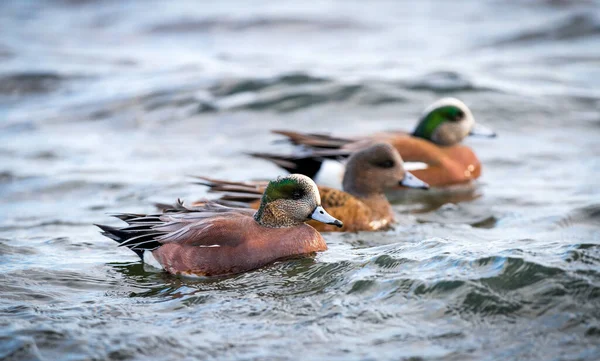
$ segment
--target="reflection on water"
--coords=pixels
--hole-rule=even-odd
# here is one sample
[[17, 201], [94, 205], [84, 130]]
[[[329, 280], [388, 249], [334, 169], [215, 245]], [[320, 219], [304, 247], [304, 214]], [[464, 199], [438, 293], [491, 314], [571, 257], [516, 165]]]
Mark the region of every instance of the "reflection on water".
[[[0, 190], [0, 360], [116, 359], [125, 360], [261, 359], [368, 360], [562, 359], [597, 360], [600, 330], [600, 194], [598, 190], [600, 45], [600, 5], [595, 1], [500, 1], [342, 2], [297, 3], [225, 1], [202, 7], [195, 1], [51, 1], [41, 2], [7, 1], [0, 3]], [[201, 174], [238, 180], [276, 177], [280, 171], [271, 164], [242, 155], [246, 151], [289, 151], [268, 129], [280, 128], [353, 135], [389, 129], [412, 129], [424, 107], [441, 96], [461, 97], [479, 120], [500, 133], [495, 140], [467, 139], [483, 164], [483, 177], [471, 186], [425, 192], [396, 192], [390, 195], [399, 223], [388, 232], [324, 235], [330, 249], [312, 258], [285, 260], [246, 274], [210, 279], [181, 278], [158, 272], [100, 235], [92, 223], [111, 223], [110, 212], [152, 212], [154, 202], [190, 201], [208, 195], [186, 175]]]

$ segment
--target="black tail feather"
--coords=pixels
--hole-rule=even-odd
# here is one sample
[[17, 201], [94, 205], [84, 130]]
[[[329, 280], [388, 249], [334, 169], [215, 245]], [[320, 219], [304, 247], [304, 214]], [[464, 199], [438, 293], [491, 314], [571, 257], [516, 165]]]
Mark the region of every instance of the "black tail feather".
[[115, 241], [121, 246], [127, 247], [133, 251], [143, 260], [143, 255], [144, 251], [151, 251], [156, 249], [162, 245], [161, 241], [163, 236], [171, 232], [160, 230], [158, 226], [167, 226], [171, 224], [168, 218], [171, 213], [214, 212], [229, 212], [233, 209], [223, 205], [208, 201], [201, 206], [189, 208], [184, 205], [182, 200], [178, 199], [176, 203], [168, 207], [163, 214], [151, 214], [147, 215], [139, 214], [114, 214], [113, 216], [127, 222], [127, 226], [120, 228], [105, 225], [95, 224], [101, 230], [101, 234]]
[[115, 217], [122, 220], [126, 222], [130, 219], [142, 217], [144, 216], [143, 214], [139, 214], [123, 213], [120, 213], [116, 214], [112, 214], [111, 216]]
[[[137, 254], [143, 260], [143, 252], [146, 250], [152, 250], [158, 248], [161, 244], [155, 239], [165, 233], [163, 232], [157, 232], [153, 229], [151, 224], [145, 223], [138, 223], [132, 222], [130, 226], [118, 228], [105, 225], [95, 224], [102, 231], [101, 234], [119, 243], [119, 247], [123, 246], [127, 247]], [[122, 219], [120, 215], [115, 217]], [[128, 218], [129, 221], [134, 218]], [[136, 217], [138, 220], [140, 217]]]
[[118, 243], [120, 244], [121, 243], [126, 240], [127, 233], [121, 231], [120, 229], [104, 225], [96, 224], [94, 225], [96, 226], [102, 230], [102, 234], [107, 237], [112, 239]]
[[147, 233], [138, 235], [130, 238], [125, 241], [120, 243], [119, 247], [125, 246], [131, 249], [149, 250], [158, 248], [161, 244], [154, 238], [159, 237], [165, 233], [162, 232], [156, 232], [152, 233]]
[[305, 175], [311, 178], [314, 178], [321, 168], [324, 159], [320, 157], [314, 157], [310, 156], [306, 157], [296, 156], [284, 156], [267, 153], [248, 153], [250, 156], [270, 161], [276, 164], [276, 165], [290, 173], [297, 173]]
[[283, 155], [268, 153], [248, 153], [250, 156], [270, 161], [289, 172], [290, 173], [298, 173], [314, 178], [321, 168], [322, 164], [325, 160], [335, 160], [340, 161], [348, 157], [353, 151], [346, 149], [325, 149], [317, 150], [315, 149], [292, 155]]

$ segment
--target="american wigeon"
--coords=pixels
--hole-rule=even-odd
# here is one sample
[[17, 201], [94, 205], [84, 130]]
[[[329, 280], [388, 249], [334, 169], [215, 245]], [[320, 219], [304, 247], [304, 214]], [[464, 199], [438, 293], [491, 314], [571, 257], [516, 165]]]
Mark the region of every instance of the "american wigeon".
[[315, 229], [304, 223], [310, 219], [340, 227], [342, 223], [327, 213], [321, 205], [319, 190], [311, 179], [303, 175], [293, 174], [268, 183], [257, 210], [235, 208], [208, 202], [199, 207], [187, 208], [181, 203], [161, 214], [120, 214], [115, 216], [126, 222], [128, 226], [121, 228], [98, 225], [102, 230], [102, 234], [131, 249], [147, 262], [157, 264], [169, 273], [202, 276], [234, 274], [261, 267], [278, 259], [309, 254], [327, 249], [324, 239]]
[[[353, 153], [348, 160], [343, 179], [343, 191], [329, 187], [319, 186], [319, 191], [321, 195], [321, 203], [333, 217], [339, 219], [344, 223], [344, 227], [338, 228], [326, 224], [308, 223], [320, 231], [373, 231], [389, 228], [395, 219], [393, 210], [384, 193], [387, 190], [400, 185], [407, 187], [427, 189], [428, 185], [411, 174], [404, 169], [402, 159], [396, 150], [390, 145], [386, 143], [378, 143]], [[221, 201], [227, 204], [233, 204], [237, 205], [246, 204], [253, 208], [258, 208], [260, 204], [260, 196], [267, 185], [263, 182], [230, 182], [203, 177], [197, 177], [203, 180], [199, 183], [209, 186], [212, 192], [222, 192]]]
[[[415, 130], [411, 133], [396, 131], [382, 132], [367, 136], [344, 138], [326, 135], [277, 130], [272, 132], [285, 136], [294, 144], [303, 146], [303, 152], [295, 155], [284, 155], [264, 153], [249, 153], [253, 156], [270, 160], [290, 172], [301, 173], [314, 178], [321, 168], [322, 160], [343, 157], [374, 142], [386, 142], [392, 144], [400, 153], [405, 162], [425, 162], [426, 168], [413, 170], [415, 176], [435, 187], [464, 183], [478, 178], [481, 173], [481, 164], [472, 149], [459, 143], [468, 135], [476, 135], [494, 138], [494, 132], [476, 123], [470, 109], [460, 100], [453, 98], [443, 98], [430, 105], [424, 112]], [[335, 153], [335, 150], [344, 150], [348, 152]]]

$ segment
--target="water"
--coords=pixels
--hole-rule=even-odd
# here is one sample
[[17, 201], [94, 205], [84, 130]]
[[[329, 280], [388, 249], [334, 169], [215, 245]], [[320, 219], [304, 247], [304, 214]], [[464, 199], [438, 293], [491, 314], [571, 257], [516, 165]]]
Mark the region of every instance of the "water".
[[[600, 356], [600, 194], [597, 186], [600, 167], [600, 4], [592, 1], [505, 1], [338, 2], [300, 3], [223, 1], [216, 3], [141, 1], [6, 1], [0, 7], [0, 360], [194, 360], [198, 359], [415, 360], [598, 360]], [[497, 129], [497, 140], [469, 139], [485, 167], [474, 191], [439, 192], [395, 204], [400, 224], [390, 232], [325, 235], [330, 249], [313, 258], [282, 262], [245, 274], [205, 281], [178, 278], [144, 268], [134, 255], [102, 237], [92, 223], [119, 224], [106, 214], [119, 211], [148, 212], [153, 202], [170, 202], [179, 197], [190, 201], [206, 195], [204, 188], [192, 185], [186, 175], [201, 174], [238, 180], [279, 175], [275, 166], [240, 155], [244, 151], [288, 150], [266, 131], [274, 127], [357, 135], [389, 128], [411, 129], [424, 106], [442, 96], [456, 96], [470, 105], [478, 121]]]

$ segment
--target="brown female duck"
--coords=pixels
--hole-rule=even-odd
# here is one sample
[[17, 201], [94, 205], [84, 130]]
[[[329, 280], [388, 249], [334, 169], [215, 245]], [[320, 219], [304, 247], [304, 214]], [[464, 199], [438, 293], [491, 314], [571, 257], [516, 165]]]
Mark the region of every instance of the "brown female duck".
[[[320, 231], [373, 231], [389, 228], [395, 219], [393, 210], [384, 193], [385, 191], [400, 186], [427, 189], [428, 185], [404, 170], [402, 158], [392, 146], [386, 143], [378, 143], [353, 153], [348, 160], [345, 170], [343, 181], [343, 190], [320, 186], [321, 203], [333, 217], [341, 220], [345, 225], [339, 229], [326, 224], [308, 223]], [[201, 184], [209, 186], [212, 192], [222, 192], [221, 202], [239, 205], [245, 204], [253, 208], [258, 208], [260, 197], [266, 186], [265, 182], [230, 182], [202, 177], [197, 177], [203, 180]]]

